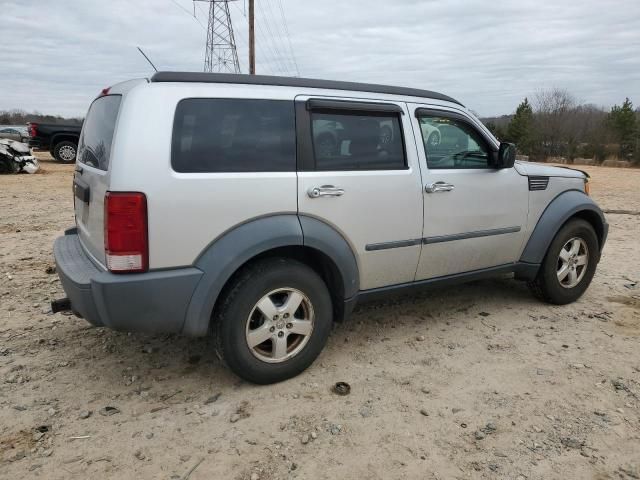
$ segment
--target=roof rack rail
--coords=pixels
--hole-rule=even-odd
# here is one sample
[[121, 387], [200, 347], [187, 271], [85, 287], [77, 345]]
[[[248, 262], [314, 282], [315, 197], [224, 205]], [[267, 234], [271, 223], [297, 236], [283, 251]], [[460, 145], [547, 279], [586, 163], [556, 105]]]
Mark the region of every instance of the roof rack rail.
[[436, 92], [412, 88], [340, 81], [312, 79], [293, 77], [236, 74], [193, 72], [175, 72], [163, 71], [155, 73], [150, 79], [151, 82], [176, 82], [199, 83], [229, 83], [253, 85], [262, 85], [295, 87], [357, 91], [427, 98], [451, 102], [463, 106], [460, 102], [448, 96]]

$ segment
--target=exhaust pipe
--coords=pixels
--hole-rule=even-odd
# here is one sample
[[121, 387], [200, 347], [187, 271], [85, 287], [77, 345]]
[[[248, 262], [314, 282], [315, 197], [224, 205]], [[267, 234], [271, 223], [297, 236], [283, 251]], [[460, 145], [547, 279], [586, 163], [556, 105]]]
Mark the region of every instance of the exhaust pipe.
[[51, 309], [53, 313], [55, 313], [72, 310], [71, 309], [71, 302], [69, 298], [61, 298], [63, 299], [59, 299], [51, 301]]

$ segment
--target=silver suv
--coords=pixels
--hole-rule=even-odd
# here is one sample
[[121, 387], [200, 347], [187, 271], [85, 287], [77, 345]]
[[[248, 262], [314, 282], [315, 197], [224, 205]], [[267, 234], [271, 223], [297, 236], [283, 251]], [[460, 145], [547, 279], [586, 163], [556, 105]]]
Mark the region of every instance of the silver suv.
[[[56, 309], [69, 308], [95, 325], [128, 331], [171, 332], [194, 336], [215, 335], [219, 355], [238, 376], [257, 383], [275, 382], [297, 375], [313, 362], [327, 341], [333, 321], [345, 319], [358, 302], [390, 293], [410, 292], [419, 287], [462, 282], [508, 272], [530, 283], [533, 292], [547, 302], [566, 305], [581, 296], [592, 280], [609, 229], [603, 214], [588, 195], [588, 177], [580, 171], [515, 161], [515, 146], [498, 142], [467, 108], [446, 95], [415, 89], [306, 79], [214, 74], [161, 72], [149, 79], [133, 80], [105, 89], [89, 108], [80, 139], [74, 184], [76, 225], [54, 242], [57, 270], [68, 298], [54, 303]], [[331, 136], [332, 145], [319, 141]], [[428, 141], [437, 131], [438, 141]]]

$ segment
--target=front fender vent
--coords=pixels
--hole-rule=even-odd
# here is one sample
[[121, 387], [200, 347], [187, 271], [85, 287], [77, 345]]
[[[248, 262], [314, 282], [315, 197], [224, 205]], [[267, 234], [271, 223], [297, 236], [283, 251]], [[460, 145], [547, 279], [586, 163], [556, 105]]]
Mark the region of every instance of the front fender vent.
[[546, 190], [548, 186], [549, 181], [549, 177], [543, 176], [528, 176], [529, 190], [532, 191], [539, 191]]

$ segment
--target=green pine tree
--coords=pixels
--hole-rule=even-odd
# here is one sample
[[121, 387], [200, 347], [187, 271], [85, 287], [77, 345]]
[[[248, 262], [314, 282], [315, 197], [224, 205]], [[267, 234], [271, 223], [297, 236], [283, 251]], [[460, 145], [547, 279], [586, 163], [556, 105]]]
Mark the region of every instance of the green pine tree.
[[632, 102], [627, 97], [622, 106], [614, 105], [611, 110], [608, 116], [608, 124], [615, 136], [620, 146], [620, 154], [623, 158], [630, 159], [634, 157], [634, 152], [638, 147], [638, 123]]
[[519, 104], [514, 115], [507, 128], [506, 137], [509, 141], [516, 144], [519, 152], [525, 154], [532, 154], [534, 131], [534, 117], [533, 110], [526, 97], [523, 102]]

